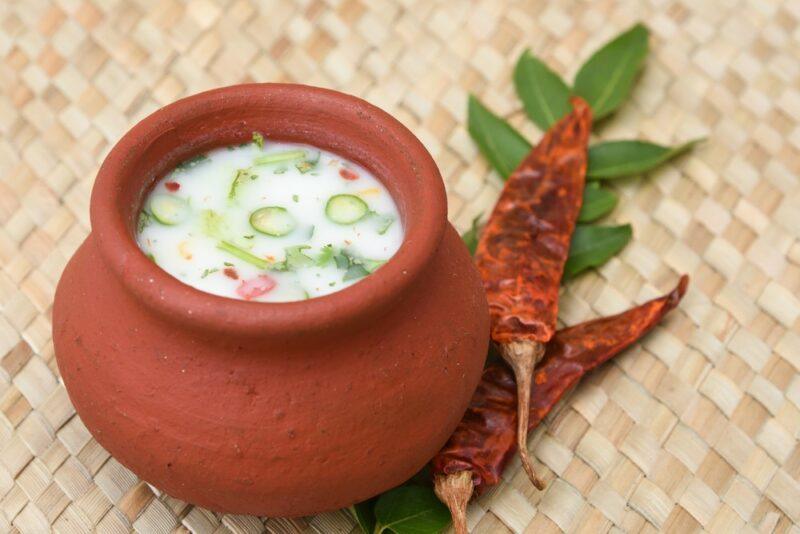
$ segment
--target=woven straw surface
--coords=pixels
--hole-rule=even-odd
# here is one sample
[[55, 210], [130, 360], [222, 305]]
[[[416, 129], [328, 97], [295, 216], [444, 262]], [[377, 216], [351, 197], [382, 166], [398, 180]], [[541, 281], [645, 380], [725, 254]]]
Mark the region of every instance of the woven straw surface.
[[799, 532], [800, 514], [800, 87], [800, 1], [682, 0], [567, 2], [320, 0], [249, 2], [245, 0], [0, 0], [0, 531], [117, 532], [354, 532], [354, 522], [342, 512], [294, 520], [218, 515], [173, 499], [142, 482], [95, 443], [74, 411], [58, 377], [51, 338], [51, 306], [54, 289], [66, 261], [88, 233], [88, 197], [97, 168], [114, 142], [134, 123], [157, 108], [189, 93], [244, 81], [297, 81], [336, 88], [362, 96], [394, 114], [418, 135], [436, 159], [447, 182], [451, 220], [462, 230], [476, 213], [491, 209], [501, 183], [477, 152], [464, 127], [467, 94], [472, 91], [534, 139], [540, 134], [524, 120], [509, 75], [517, 55], [527, 46], [568, 77], [602, 41], [640, 19], [652, 28], [652, 54], [628, 105], [598, 130], [600, 139], [640, 137], [667, 143], [708, 135], [702, 148], [646, 177], [614, 183], [623, 199], [609, 220], [632, 222], [636, 239], [614, 261], [570, 284], [562, 298], [562, 321], [570, 323], [623, 309], [671, 287], [681, 271], [693, 275], [692, 287], [680, 309], [643, 342], [586, 379], [529, 440], [549, 483], [545, 492], [535, 492], [515, 462], [501, 485], [472, 504], [469, 519], [474, 532], [717, 531]]

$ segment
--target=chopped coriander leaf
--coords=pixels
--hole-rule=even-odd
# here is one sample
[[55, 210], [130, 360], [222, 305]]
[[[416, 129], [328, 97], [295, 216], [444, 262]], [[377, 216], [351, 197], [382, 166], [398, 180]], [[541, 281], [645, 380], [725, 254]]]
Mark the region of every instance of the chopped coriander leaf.
[[226, 228], [226, 222], [224, 216], [213, 210], [207, 209], [200, 212], [200, 227], [202, 232], [206, 235], [213, 238], [222, 239]]
[[236, 197], [237, 190], [242, 181], [249, 178], [249, 179], [254, 180], [259, 176], [249, 168], [244, 169], [239, 169], [237, 170], [233, 181], [230, 187], [228, 198], [232, 200]]
[[298, 245], [285, 248], [285, 258], [283, 261], [272, 264], [270, 268], [271, 270], [282, 271], [291, 271], [300, 268], [312, 265], [315, 263], [314, 259], [305, 254], [304, 250], [312, 248], [308, 245]]
[[290, 269], [294, 269], [315, 264], [314, 260], [310, 257], [306, 255], [303, 251], [312, 248], [308, 245], [299, 245], [285, 248], [287, 265]]
[[257, 131], [254, 131], [252, 135], [252, 139], [254, 143], [258, 146], [259, 149], [263, 149], [264, 145], [264, 139], [263, 134]]
[[359, 264], [364, 266], [366, 270], [370, 273], [374, 272], [376, 270], [386, 262], [386, 260], [380, 260], [365, 259], [357, 261]]
[[201, 278], [205, 278], [209, 275], [220, 270], [217, 268], [206, 268], [201, 275]]
[[157, 263], [155, 257], [152, 253], [147, 253], [146, 256], [148, 259], [154, 263]]
[[294, 202], [298, 202], [299, 200], [299, 195], [295, 194], [292, 195], [292, 199]]
[[331, 287], [334, 287], [336, 284], [335, 280], [334, 282], [330, 282], [328, 285]]
[[300, 172], [300, 173], [304, 174], [306, 173], [315, 167], [315, 164], [311, 163], [308, 161], [302, 161], [297, 163], [296, 162], [295, 166]]
[[384, 235], [395, 221], [395, 219], [393, 216], [383, 215], [379, 216], [379, 219], [377, 229], [377, 233], [380, 235]]
[[228, 267], [230, 267], [234, 266], [234, 264], [230, 262], [226, 262], [228, 261], [224, 262], [224, 265]]
[[285, 167], [280, 167], [276, 168], [273, 172], [273, 174], [277, 174], [279, 175], [284, 173], [287, 171], [287, 167], [283, 166]]
[[144, 229], [151, 223], [151, 215], [147, 211], [143, 209], [140, 213], [137, 222], [137, 232], [142, 233]]
[[209, 160], [208, 156], [204, 154], [199, 154], [182, 162], [176, 166], [176, 170], [180, 171], [184, 171], [192, 168], [196, 166]]
[[354, 264], [348, 268], [343, 278], [343, 281], [347, 281], [357, 279], [365, 276], [369, 274], [369, 271], [362, 265], [358, 264]]
[[322, 267], [328, 264], [334, 257], [333, 245], [329, 244], [322, 247], [321, 251], [316, 260], [316, 266]]
[[348, 269], [351, 264], [351, 258], [343, 251], [334, 255], [333, 258], [336, 264], [337, 268], [342, 269]]
[[252, 235], [244, 235], [243, 238], [246, 239], [252, 239], [256, 236], [251, 234]]

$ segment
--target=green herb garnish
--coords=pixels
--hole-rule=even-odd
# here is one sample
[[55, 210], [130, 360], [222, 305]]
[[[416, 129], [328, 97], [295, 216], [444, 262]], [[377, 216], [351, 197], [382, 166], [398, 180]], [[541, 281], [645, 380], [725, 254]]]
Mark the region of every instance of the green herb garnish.
[[334, 255], [333, 258], [336, 264], [337, 268], [342, 269], [348, 269], [351, 264], [351, 258], [345, 251], [341, 251]]
[[308, 245], [298, 245], [285, 248], [286, 257], [285, 261], [289, 270], [312, 265], [316, 262], [302, 251], [312, 248]]
[[279, 175], [284, 173], [288, 170], [287, 167], [283, 166], [285, 167], [279, 167], [274, 170], [273, 173]]
[[252, 135], [252, 139], [254, 143], [258, 146], [259, 149], [263, 149], [264, 145], [264, 137], [260, 132], [256, 131], [254, 131]]
[[390, 215], [379, 215], [377, 230], [378, 235], [384, 235], [395, 221], [394, 217]]
[[224, 251], [241, 260], [263, 270], [269, 270], [272, 264], [266, 260], [254, 255], [251, 253], [227, 241], [220, 241], [217, 248]]
[[206, 235], [213, 238], [222, 239], [225, 230], [226, 222], [224, 216], [213, 210], [207, 209], [200, 212], [200, 227], [202, 232]]
[[181, 171], [185, 171], [194, 167], [209, 160], [208, 156], [204, 154], [199, 154], [180, 163], [176, 166], [176, 170]]
[[140, 213], [137, 222], [137, 233], [142, 233], [145, 228], [152, 222], [152, 219], [150, 213], [143, 209]]
[[298, 202], [299, 200], [299, 195], [295, 194], [292, 195], [292, 199], [294, 202]]
[[320, 252], [316, 259], [316, 266], [323, 267], [329, 263], [334, 257], [333, 246], [330, 244], [323, 246]]
[[343, 281], [347, 281], [364, 277], [370, 273], [363, 265], [359, 264], [352, 264], [347, 270], [343, 278]]
[[308, 161], [303, 161], [296, 163], [295, 166], [298, 170], [300, 172], [303, 174], [307, 173], [309, 171], [315, 167], [315, 164], [312, 163]]
[[255, 158], [254, 165], [264, 165], [281, 162], [289, 161], [297, 159], [304, 158], [307, 153], [303, 150], [293, 150], [287, 151], [263, 155]]
[[201, 274], [201, 278], [205, 278], [211, 274], [218, 271], [220, 269], [216, 268], [206, 268], [208, 269], [204, 269], [203, 273]]
[[242, 181], [246, 179], [255, 180], [258, 176], [249, 168], [243, 169], [237, 169], [233, 182], [231, 184], [228, 196], [231, 200], [235, 198], [238, 188]]

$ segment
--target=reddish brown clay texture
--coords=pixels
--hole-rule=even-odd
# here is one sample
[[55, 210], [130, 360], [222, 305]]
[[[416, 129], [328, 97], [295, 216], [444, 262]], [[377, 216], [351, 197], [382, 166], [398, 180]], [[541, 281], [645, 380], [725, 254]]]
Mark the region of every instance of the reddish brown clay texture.
[[[103, 447], [139, 476], [175, 497], [219, 511], [277, 516], [297, 516], [340, 508], [368, 498], [408, 479], [440, 449], [457, 425], [481, 376], [489, 337], [488, 310], [479, 275], [457, 233], [447, 223], [444, 187], [433, 160], [414, 136], [391, 116], [359, 99], [328, 90], [284, 84], [250, 84], [206, 92], [165, 107], [138, 124], [114, 147], [100, 170], [90, 201], [92, 232], [68, 264], [56, 291], [53, 319], [56, 356], [67, 390], [82, 420]], [[338, 153], [369, 168], [389, 188], [401, 212], [405, 233], [404, 245], [386, 265], [357, 284], [328, 296], [300, 302], [273, 304], [246, 302], [206, 294], [179, 282], [150, 262], [135, 245], [134, 230], [139, 208], [151, 185], [180, 161], [211, 148], [249, 141], [254, 130], [272, 139], [310, 143]]]
[[[560, 330], [547, 345], [545, 356], [536, 368], [530, 402], [531, 417], [529, 421], [529, 429], [536, 427], [557, 403], [580, 379], [586, 373], [618, 354], [648, 332], [671, 310], [675, 308], [686, 291], [689, 277], [683, 276], [673, 292], [617, 315], [598, 319]], [[515, 428], [517, 399], [514, 375], [508, 367], [498, 363], [487, 367], [465, 415], [447, 444], [432, 461], [433, 476], [453, 475], [463, 472], [471, 473], [474, 494], [479, 494], [499, 482], [504, 469], [516, 450]]]
[[592, 120], [590, 107], [581, 98], [574, 98], [572, 112], [550, 129], [509, 178], [481, 236], [475, 257], [486, 290], [490, 311], [493, 340], [501, 344], [526, 340], [542, 343], [547, 342], [555, 331], [558, 308], [558, 291], [574, 227], [581, 205], [587, 161], [587, 146]]

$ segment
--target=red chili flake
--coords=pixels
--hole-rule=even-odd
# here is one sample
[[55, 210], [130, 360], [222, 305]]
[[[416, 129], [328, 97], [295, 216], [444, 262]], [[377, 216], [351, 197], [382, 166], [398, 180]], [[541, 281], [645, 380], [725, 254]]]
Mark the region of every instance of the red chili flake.
[[[592, 120], [591, 109], [585, 101], [577, 97], [572, 99], [573, 111], [550, 128], [509, 178], [483, 232], [476, 251], [475, 260], [482, 277], [490, 309], [492, 338], [498, 344], [502, 356], [515, 372], [518, 394], [519, 398], [529, 398], [534, 365], [543, 357], [545, 343], [553, 336], [556, 326], [559, 287], [568, 253], [571, 238], [581, 206], [588, 157], [587, 152]], [[519, 452], [523, 467], [535, 486], [541, 490], [544, 486], [535, 473], [526, 448], [528, 409], [527, 403], [519, 403], [518, 432]]]
[[[437, 496], [451, 509], [456, 533], [466, 533], [465, 521], [466, 505], [473, 494], [478, 495], [499, 482], [504, 469], [516, 450], [517, 400], [515, 381], [512, 371], [505, 365], [498, 363], [487, 366], [467, 411], [450, 439], [431, 462]], [[565, 394], [588, 372], [620, 353], [652, 329], [666, 314], [677, 306], [687, 289], [688, 277], [684, 274], [674, 291], [618, 315], [597, 319], [559, 330], [547, 344], [545, 355], [535, 370], [537, 387], [532, 390], [528, 405], [531, 411], [528, 429], [536, 427]]]
[[346, 168], [341, 168], [339, 172], [340, 175], [343, 179], [348, 180], [357, 180], [359, 177], [358, 173], [350, 169]]
[[223, 271], [224, 275], [234, 280], [238, 280], [239, 278], [238, 273], [235, 268], [231, 267], [226, 267]]
[[236, 290], [237, 294], [246, 300], [251, 300], [265, 294], [270, 291], [276, 286], [276, 282], [270, 277], [266, 275], [260, 275], [255, 278], [248, 280], [243, 280]]
[[166, 182], [165, 185], [166, 189], [172, 192], [177, 192], [180, 188], [180, 183], [174, 182]]

